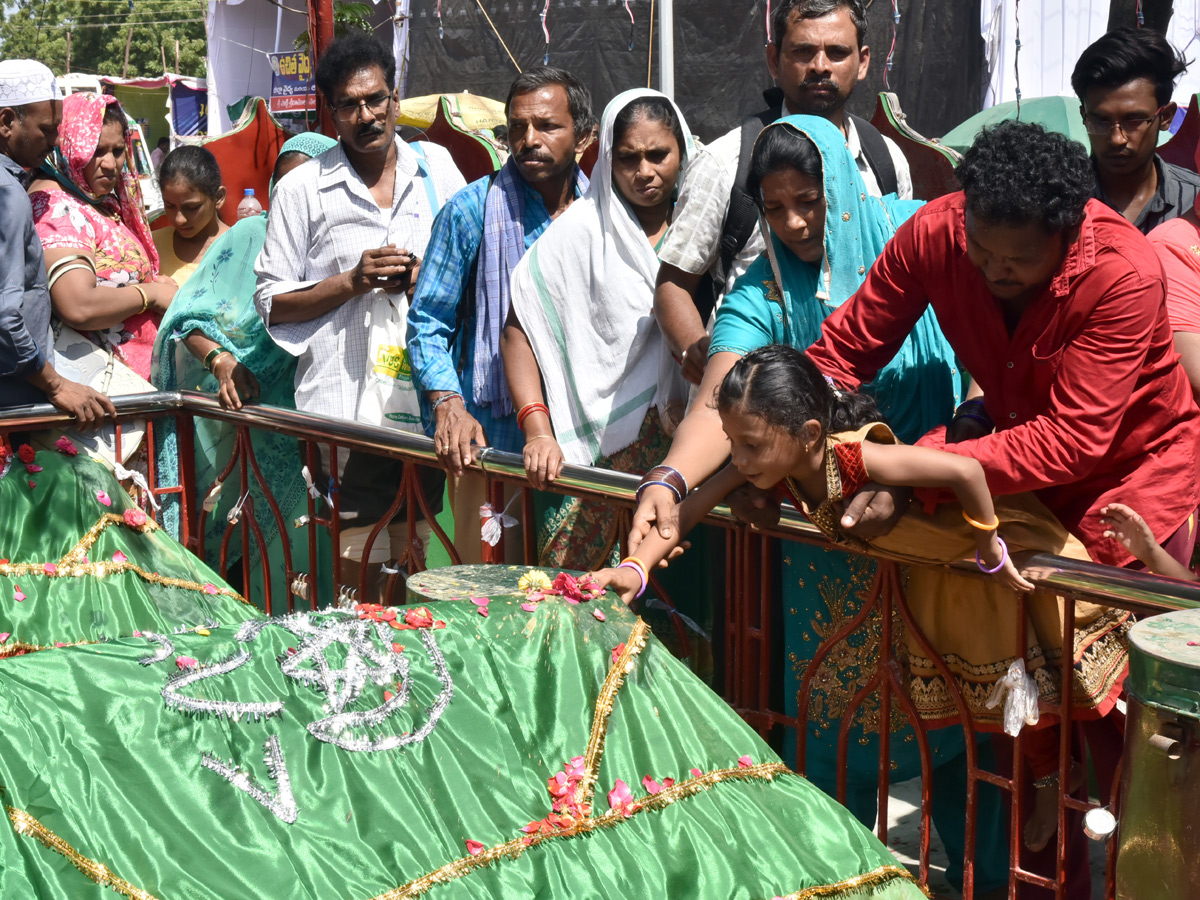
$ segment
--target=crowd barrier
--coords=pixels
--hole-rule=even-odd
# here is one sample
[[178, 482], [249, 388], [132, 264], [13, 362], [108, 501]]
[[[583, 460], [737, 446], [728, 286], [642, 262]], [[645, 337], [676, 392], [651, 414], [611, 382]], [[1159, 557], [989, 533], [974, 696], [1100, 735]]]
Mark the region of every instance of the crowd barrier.
[[[750, 725], [779, 747], [781, 733], [795, 733], [798, 767], [804, 773], [808, 689], [822, 661], [871, 614], [879, 615], [881, 652], [871, 676], [842, 713], [839, 741], [838, 799], [845, 800], [847, 740], [855, 712], [873, 695], [879, 696], [878, 836], [887, 844], [891, 720], [898, 710], [917, 722], [895, 651], [895, 623], [900, 622], [935, 661], [950, 685], [967, 738], [967, 811], [963, 897], [973, 898], [977, 792], [983, 782], [1007, 791], [1011, 802], [1010, 892], [1025, 884], [1047, 888], [1060, 900], [1068, 900], [1064, 862], [1068, 812], [1105, 806], [1117, 813], [1118, 787], [1098, 805], [1059, 791], [1058, 868], [1053, 877], [1028, 872], [1019, 865], [1019, 824], [1026, 818], [1021, 799], [1026, 777], [1019, 764], [1021, 736], [1014, 739], [1012, 778], [1002, 777], [979, 766], [975, 726], [955, 682], [919, 630], [906, 603], [897, 564], [881, 559], [870, 595], [855, 617], [819, 646], [804, 676], [798, 717], [773, 709], [772, 679], [784, 671], [774, 632], [773, 606], [778, 602], [770, 574], [773, 545], [779, 538], [827, 546], [827, 540], [795, 510], [786, 505], [777, 525], [757, 531], [743, 525], [722, 505], [707, 520], [725, 530], [725, 579], [718, 648], [721, 658], [717, 688]], [[432, 523], [432, 535], [453, 562], [461, 561], [457, 549], [431, 513], [433, 499], [422, 495], [417, 468], [439, 466], [431, 438], [269, 406], [248, 406], [238, 411], [223, 410], [212, 396], [193, 392], [161, 392], [116, 398], [118, 454], [123, 422], [147, 420], [147, 445], [153, 448], [155, 423], [172, 417], [179, 432], [181, 485], [160, 487], [153, 453], [145, 460], [150, 491], [161, 497], [175, 494], [181, 506], [180, 540], [202, 556], [207, 512], [192, 499], [206, 497], [212, 485], [194, 484], [193, 419], [218, 419], [233, 425], [237, 438], [219, 480], [236, 479], [239, 498], [257, 481], [280, 534], [307, 528], [307, 559], [295, 560], [285, 540], [282, 571], [271, 571], [251, 497], [223, 530], [218, 569], [228, 576], [229, 545], [236, 535], [245, 561], [256, 546], [268, 605], [280, 582], [287, 585], [287, 609], [317, 605], [318, 596], [367, 597], [367, 567], [360, 566], [359, 583], [343, 584], [343, 564], [335, 552], [327, 585], [318, 565], [318, 529], [327, 529], [336, 547], [339, 533], [336, 491], [319, 500], [310, 490], [307, 515], [289, 523], [261, 473], [249, 436], [253, 428], [294, 436], [311, 471], [315, 471], [319, 445], [326, 446], [332, 459], [341, 448], [402, 460], [403, 474], [389, 511], [367, 540], [363, 560], [388, 522], [402, 507], [412, 536], [419, 511]], [[1032, 559], [1038, 585], [1063, 595], [1147, 615], [1200, 606], [1200, 585], [1041, 553]], [[628, 532], [638, 477], [608, 470], [566, 465], [551, 492], [601, 500], [621, 507], [621, 536]], [[534, 552], [533, 500], [519, 455], [484, 448], [471, 467], [486, 476], [494, 508], [501, 509], [501, 485], [506, 482], [522, 490], [522, 546], [527, 557]], [[930, 815], [933, 799], [930, 748], [923, 728], [914, 728], [923, 772], [920, 819], [919, 876], [924, 884], [929, 874]], [[0, 435], [62, 427], [70, 421], [47, 404], [0, 411]], [[1061, 717], [1060, 786], [1069, 782], [1072, 710], [1069, 667], [1063, 667], [1062, 707], [1042, 710]], [[425, 557], [410, 541], [386, 587], [398, 587], [401, 566], [409, 575], [424, 569]], [[1114, 898], [1116, 836], [1108, 838], [1104, 897]], [[480, 552], [485, 563], [504, 560], [504, 538], [495, 546], [481, 540]], [[1073, 647], [1074, 609], [1066, 604], [1063, 647]]]

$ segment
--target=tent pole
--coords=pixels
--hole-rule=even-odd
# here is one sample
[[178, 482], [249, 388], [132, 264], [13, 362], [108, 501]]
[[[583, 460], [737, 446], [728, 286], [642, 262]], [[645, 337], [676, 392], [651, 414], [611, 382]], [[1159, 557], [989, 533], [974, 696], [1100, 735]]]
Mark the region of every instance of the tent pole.
[[274, 52], [278, 53], [279, 51], [281, 36], [282, 17], [283, 7], [280, 3], [276, 8], [276, 28], [274, 44]]
[[673, 0], [657, 0], [659, 12], [658, 23], [659, 54], [660, 62], [660, 91], [669, 97], [674, 98], [675, 79], [674, 56]]

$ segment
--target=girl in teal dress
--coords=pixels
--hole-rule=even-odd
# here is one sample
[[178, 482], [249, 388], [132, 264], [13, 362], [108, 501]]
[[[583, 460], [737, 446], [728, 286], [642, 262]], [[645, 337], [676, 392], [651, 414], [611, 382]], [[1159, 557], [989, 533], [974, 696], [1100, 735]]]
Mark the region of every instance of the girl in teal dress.
[[[749, 181], [750, 193], [760, 199], [760, 222], [768, 248], [741, 277], [718, 309], [700, 398], [681, 425], [664, 464], [679, 470], [693, 486], [716, 471], [728, 454], [728, 445], [709, 399], [738, 358], [761, 346], [780, 343], [803, 349], [820, 337], [822, 321], [855, 293], [888, 240], [921, 203], [869, 196], [840, 130], [822, 117], [792, 116], [766, 127], [756, 143]], [[796, 716], [801, 681], [818, 645], [838, 631], [860, 611], [875, 576], [874, 560], [808, 544], [782, 543], [782, 606], [786, 660], [783, 709]], [[926, 311], [896, 356], [866, 389], [903, 441], [914, 441], [931, 428], [950, 421], [963, 389], [963, 376], [931, 310]], [[835, 794], [838, 730], [849, 701], [873, 673], [883, 624], [876, 613], [836, 648], [818, 670], [810, 692], [805, 770], [810, 780]], [[964, 737], [959, 727], [929, 733], [935, 782], [933, 818], [949, 854], [951, 882], [961, 879], [965, 793]], [[870, 826], [877, 816], [878, 722], [877, 694], [855, 711], [850, 733], [846, 806]], [[1006, 884], [1004, 837], [998, 797], [981, 802], [976, 843], [976, 890]], [[891, 716], [892, 783], [920, 775], [919, 749], [911, 727], [895, 706]], [[667, 489], [653, 486], [644, 493], [643, 506], [661, 502]], [[785, 759], [794, 764], [795, 734], [784, 735]], [[897, 616], [892, 633], [902, 628]]]

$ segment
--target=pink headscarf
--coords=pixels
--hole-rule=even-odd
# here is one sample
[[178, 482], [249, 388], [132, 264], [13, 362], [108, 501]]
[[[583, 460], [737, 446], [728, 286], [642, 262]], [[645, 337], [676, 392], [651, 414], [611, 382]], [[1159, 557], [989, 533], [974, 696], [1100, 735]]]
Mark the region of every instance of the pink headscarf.
[[159, 274], [160, 261], [144, 211], [139, 183], [133, 164], [133, 134], [126, 129], [126, 158], [117, 180], [115, 195], [100, 196], [93, 194], [84, 176], [84, 168], [90, 163], [97, 149], [107, 106], [114, 105], [124, 114], [115, 96], [79, 91], [66, 97], [63, 103], [63, 117], [59, 132], [59, 152], [66, 165], [67, 172], [56, 171], [60, 181], [67, 178], [73, 191], [98, 206], [106, 205], [116, 208], [123, 223], [138, 239], [150, 262], [153, 274]]

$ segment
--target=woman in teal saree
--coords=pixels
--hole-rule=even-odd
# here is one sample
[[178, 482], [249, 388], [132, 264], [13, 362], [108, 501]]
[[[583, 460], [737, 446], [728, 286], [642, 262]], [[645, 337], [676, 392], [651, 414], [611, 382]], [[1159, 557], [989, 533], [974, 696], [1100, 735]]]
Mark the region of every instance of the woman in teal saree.
[[[224, 407], [238, 408], [248, 400], [294, 409], [295, 359], [271, 340], [252, 301], [256, 283], [254, 264], [265, 240], [266, 214], [241, 220], [212, 245], [201, 264], [177, 294], [158, 331], [151, 378], [156, 387], [166, 390], [197, 390], [217, 394]], [[236, 468], [228, 486], [215, 483], [235, 449], [236, 431], [231, 424], [198, 417], [194, 421], [196, 488], [208, 510], [205, 522], [204, 549], [209, 565], [217, 566], [230, 513], [241, 500]], [[263, 429], [250, 431], [255, 460], [280, 510], [286, 529], [309, 509], [297, 439]], [[251, 472], [249, 490], [254, 516], [267, 549], [268, 567], [276, 575], [283, 572], [283, 543], [290, 535], [281, 532], [259, 483]], [[292, 137], [281, 148], [276, 177], [335, 145], [335, 140], [313, 132]], [[179, 484], [179, 446], [173, 423], [165, 419], [156, 433], [160, 484]], [[209, 354], [231, 353], [237, 363], [226, 380], [220, 382], [207, 365], [191, 353], [181, 339], [198, 334], [212, 342]], [[251, 539], [249, 560], [242, 560], [248, 599], [266, 609], [260, 547]], [[169, 497], [164, 502], [163, 521], [172, 534], [179, 536], [179, 502]], [[297, 529], [291, 533], [293, 564], [307, 559], [307, 530]], [[290, 587], [278, 576], [272, 581], [271, 602], [282, 609]], [[240, 540], [229, 541], [227, 564], [237, 563], [241, 555]], [[321, 545], [321, 565], [329, 566], [330, 553], [327, 540]]]

